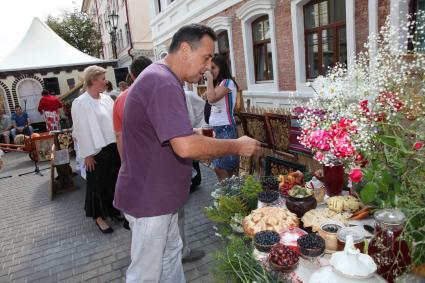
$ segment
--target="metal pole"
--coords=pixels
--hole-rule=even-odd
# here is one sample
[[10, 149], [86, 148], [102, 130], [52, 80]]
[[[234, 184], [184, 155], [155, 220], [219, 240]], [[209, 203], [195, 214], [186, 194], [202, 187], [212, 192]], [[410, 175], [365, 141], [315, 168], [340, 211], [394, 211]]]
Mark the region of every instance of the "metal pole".
[[116, 29], [113, 29], [112, 33], [111, 31], [111, 39], [112, 43], [113, 55], [114, 59], [117, 59], [117, 55], [116, 42]]

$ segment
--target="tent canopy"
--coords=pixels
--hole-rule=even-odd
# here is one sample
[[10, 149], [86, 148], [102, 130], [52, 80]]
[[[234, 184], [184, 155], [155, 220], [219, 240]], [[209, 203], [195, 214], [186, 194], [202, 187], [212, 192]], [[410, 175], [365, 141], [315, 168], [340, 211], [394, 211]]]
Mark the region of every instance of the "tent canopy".
[[0, 63], [0, 72], [37, 69], [89, 64], [106, 63], [107, 61], [90, 56], [80, 51], [69, 44], [59, 36], [46, 24], [36, 17], [35, 17], [32, 22], [24, 37], [16, 48], [3, 59]]

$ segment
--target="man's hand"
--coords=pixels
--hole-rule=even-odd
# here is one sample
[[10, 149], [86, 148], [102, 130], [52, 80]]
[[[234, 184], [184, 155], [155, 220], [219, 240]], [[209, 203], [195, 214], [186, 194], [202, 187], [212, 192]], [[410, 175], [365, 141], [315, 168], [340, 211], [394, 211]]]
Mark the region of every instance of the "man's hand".
[[238, 151], [240, 156], [244, 156], [248, 157], [253, 155], [260, 151], [261, 147], [261, 143], [258, 141], [247, 136], [243, 136], [237, 139], [238, 145]]
[[96, 162], [95, 161], [93, 156], [87, 156], [84, 160], [85, 167], [88, 172], [90, 172], [94, 171]]

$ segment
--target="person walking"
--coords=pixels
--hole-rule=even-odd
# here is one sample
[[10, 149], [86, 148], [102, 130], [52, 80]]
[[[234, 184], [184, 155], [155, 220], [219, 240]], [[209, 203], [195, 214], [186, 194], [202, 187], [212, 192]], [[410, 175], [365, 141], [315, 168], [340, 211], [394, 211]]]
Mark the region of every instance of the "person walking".
[[86, 216], [94, 219], [96, 225], [102, 233], [112, 233], [113, 229], [105, 220], [108, 218], [120, 217], [120, 212], [112, 205], [118, 172], [121, 163], [117, 149], [112, 119], [113, 103], [111, 97], [102, 93], [106, 87], [106, 83], [105, 76], [106, 70], [97, 66], [89, 66], [84, 71], [84, 78], [87, 89], [84, 93], [74, 100], [71, 111], [73, 123], [73, 135], [76, 139], [80, 157], [84, 159], [84, 164], [86, 171], [87, 188], [86, 192], [85, 205]]
[[[129, 89], [127, 88], [119, 95], [115, 101], [113, 109], [113, 122], [117, 145], [120, 156], [122, 159], [122, 136], [123, 120], [124, 108], [125, 104], [128, 94]], [[133, 82], [143, 70], [153, 62], [149, 58], [142, 56], [138, 56], [140, 57], [135, 58], [131, 64], [129, 70], [129, 74]]]
[[[207, 99], [211, 106], [211, 110], [209, 120], [209, 124], [213, 127], [217, 139], [233, 139], [237, 137], [236, 125], [233, 114], [236, 102], [237, 90], [237, 83], [232, 79], [230, 70], [225, 59], [222, 55], [215, 55], [212, 59], [211, 70], [206, 71], [205, 75], [207, 82]], [[213, 160], [212, 162], [217, 178], [221, 181], [232, 176], [239, 168], [239, 156], [235, 155], [228, 155]]]
[[185, 282], [181, 259], [182, 243], [179, 233], [178, 222], [178, 210], [183, 207], [188, 198], [191, 178], [192, 160], [198, 160], [233, 154], [248, 156], [256, 153], [260, 148], [260, 142], [245, 136], [238, 139], [219, 139], [203, 136], [192, 128], [187, 110], [184, 91], [182, 85], [184, 81], [195, 83], [199, 81], [211, 64], [216, 36], [211, 28], [197, 24], [181, 27], [173, 36], [168, 54], [162, 62], [152, 64], [143, 71], [132, 85], [128, 95], [124, 113], [123, 144], [123, 159], [116, 188], [114, 202], [115, 207], [123, 211], [130, 224], [132, 234], [131, 251], [131, 262], [126, 274], [126, 282], [153, 282], [176, 283]]

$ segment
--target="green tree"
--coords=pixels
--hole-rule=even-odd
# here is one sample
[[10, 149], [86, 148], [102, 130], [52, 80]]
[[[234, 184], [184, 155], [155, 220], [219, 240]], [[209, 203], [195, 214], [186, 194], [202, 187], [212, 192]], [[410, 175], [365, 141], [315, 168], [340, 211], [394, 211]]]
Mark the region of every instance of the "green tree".
[[67, 42], [74, 47], [85, 53], [93, 56], [100, 57], [102, 50], [101, 34], [96, 26], [85, 13], [80, 12], [76, 9], [71, 10], [64, 10], [61, 15], [55, 17], [51, 15], [48, 16], [47, 21], [48, 26]]

